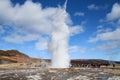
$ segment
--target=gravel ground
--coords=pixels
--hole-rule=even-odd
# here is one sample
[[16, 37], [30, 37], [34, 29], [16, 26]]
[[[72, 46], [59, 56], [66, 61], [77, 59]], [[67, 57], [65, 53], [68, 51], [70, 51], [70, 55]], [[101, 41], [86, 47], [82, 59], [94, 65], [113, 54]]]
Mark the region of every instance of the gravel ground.
[[117, 75], [116, 72], [114, 73], [115, 70], [116, 71], [120, 72], [119, 68], [118, 70], [112, 69], [114, 70], [111, 69], [113, 72], [113, 73], [110, 72], [109, 74], [110, 68], [107, 73], [107, 69], [91, 68], [77, 68], [61, 69], [52, 69], [44, 68], [40, 68], [38, 69], [33, 69], [17, 70], [0, 70], [0, 80], [120, 80], [120, 74], [118, 73]]

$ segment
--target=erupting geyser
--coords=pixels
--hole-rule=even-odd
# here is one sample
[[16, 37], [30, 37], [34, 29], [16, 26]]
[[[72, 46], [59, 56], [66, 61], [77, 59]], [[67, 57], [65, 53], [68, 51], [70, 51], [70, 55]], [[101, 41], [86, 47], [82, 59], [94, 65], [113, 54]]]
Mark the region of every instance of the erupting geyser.
[[[68, 53], [68, 46], [69, 32], [69, 28], [65, 23], [65, 21], [68, 16], [66, 13], [66, 6], [67, 0], [66, 1], [64, 5], [64, 8], [61, 9], [61, 7], [56, 13], [53, 18], [53, 24], [56, 28], [57, 29], [53, 31], [51, 35], [51, 43], [49, 45], [49, 50], [51, 51], [52, 55], [52, 63], [51, 67], [54, 68], [68, 68], [70, 64], [68, 63], [70, 63], [70, 59]], [[57, 21], [60, 23], [55, 23]]]
[[[6, 41], [16, 43], [23, 43], [29, 41], [36, 41], [35, 44], [35, 48], [37, 43], [38, 44], [37, 49], [42, 50], [46, 50], [47, 48], [47, 40], [46, 39], [50, 38], [51, 39], [51, 43], [50, 41], [48, 48], [52, 54], [52, 62], [51, 67], [54, 68], [67, 68], [69, 67], [70, 59], [68, 53], [68, 41], [70, 33], [70, 28], [67, 23], [71, 23], [71, 20], [69, 15], [66, 10], [66, 8], [67, 0], [66, 1], [63, 7], [59, 6], [60, 7], [49, 7], [43, 8], [41, 3], [35, 3], [31, 0], [26, 0], [23, 5], [22, 3], [21, 5], [18, 3], [14, 5], [15, 4], [12, 4], [11, 0], [1, 0], [0, 3], [0, 22], [2, 26], [9, 26], [10, 32], [11, 30], [10, 34], [9, 35], [6, 27], [5, 30], [5, 31], [7, 35], [4, 37], [1, 38], [5, 40]], [[11, 31], [12, 29], [14, 31]], [[40, 39], [43, 38], [42, 40]], [[43, 45], [42, 43], [43, 41]], [[45, 35], [47, 36], [44, 36]]]

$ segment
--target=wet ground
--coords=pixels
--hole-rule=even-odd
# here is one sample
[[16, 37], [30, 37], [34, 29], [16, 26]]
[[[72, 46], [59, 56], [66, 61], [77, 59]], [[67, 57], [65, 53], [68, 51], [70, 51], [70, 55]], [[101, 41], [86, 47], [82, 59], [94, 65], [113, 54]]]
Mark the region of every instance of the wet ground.
[[[54, 69], [42, 68], [38, 68], [36, 69], [31, 69], [15, 70], [0, 70], [0, 80], [120, 80], [120, 75], [118, 72], [116, 75], [116, 71], [120, 72], [119, 68], [118, 70], [112, 69], [108, 69], [92, 68], [77, 68], [61, 69]], [[110, 72], [111, 71], [113, 72]]]

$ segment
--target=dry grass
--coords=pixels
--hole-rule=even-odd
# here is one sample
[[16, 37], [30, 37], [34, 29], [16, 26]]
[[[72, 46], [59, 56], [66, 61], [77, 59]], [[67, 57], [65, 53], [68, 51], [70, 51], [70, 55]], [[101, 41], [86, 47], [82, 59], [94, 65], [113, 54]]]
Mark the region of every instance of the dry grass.
[[114, 68], [111, 64], [110, 66], [101, 66], [101, 68], [112, 69], [120, 69], [120, 65], [116, 65]]
[[114, 68], [111, 64], [110, 66], [101, 66], [101, 67], [103, 70], [103, 72], [111, 74], [118, 75], [120, 76], [120, 65], [116, 65]]
[[[0, 70], [7, 69], [28, 69], [35, 68], [37, 64], [38, 65], [40, 64], [38, 63], [12, 63], [10, 64], [1, 64], [0, 66]], [[102, 70], [103, 72], [112, 74], [116, 75], [120, 75], [120, 66], [118, 65], [113, 68], [113, 66], [109, 66], [105, 67], [107, 66], [103, 66], [100, 68], [90, 68], [91, 72], [93, 70]], [[84, 70], [85, 69], [86, 70], [88, 68], [61, 68], [63, 69], [59, 68], [61, 69], [55, 68], [47, 68], [48, 71], [56, 71], [56, 70], [60, 71], [64, 71], [64, 70], [68, 71], [72, 71], [72, 72], [80, 70]]]
[[12, 63], [8, 64], [1, 64], [0, 66], [0, 70], [5, 69], [25, 69], [34, 68], [37, 63]]
[[104, 69], [104, 71], [103, 72], [111, 74], [118, 75], [120, 76], [120, 69]]

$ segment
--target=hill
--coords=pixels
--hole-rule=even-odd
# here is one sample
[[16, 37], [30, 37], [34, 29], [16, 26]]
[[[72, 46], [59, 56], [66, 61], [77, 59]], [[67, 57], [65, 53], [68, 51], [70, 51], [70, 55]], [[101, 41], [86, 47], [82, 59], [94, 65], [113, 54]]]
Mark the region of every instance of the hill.
[[26, 54], [20, 52], [16, 50], [5, 50], [7, 51], [3, 50], [0, 50], [0, 64], [9, 63], [16, 63], [27, 62], [31, 62], [39, 60], [40, 59], [32, 58], [31, 59], [28, 55], [24, 55]]

